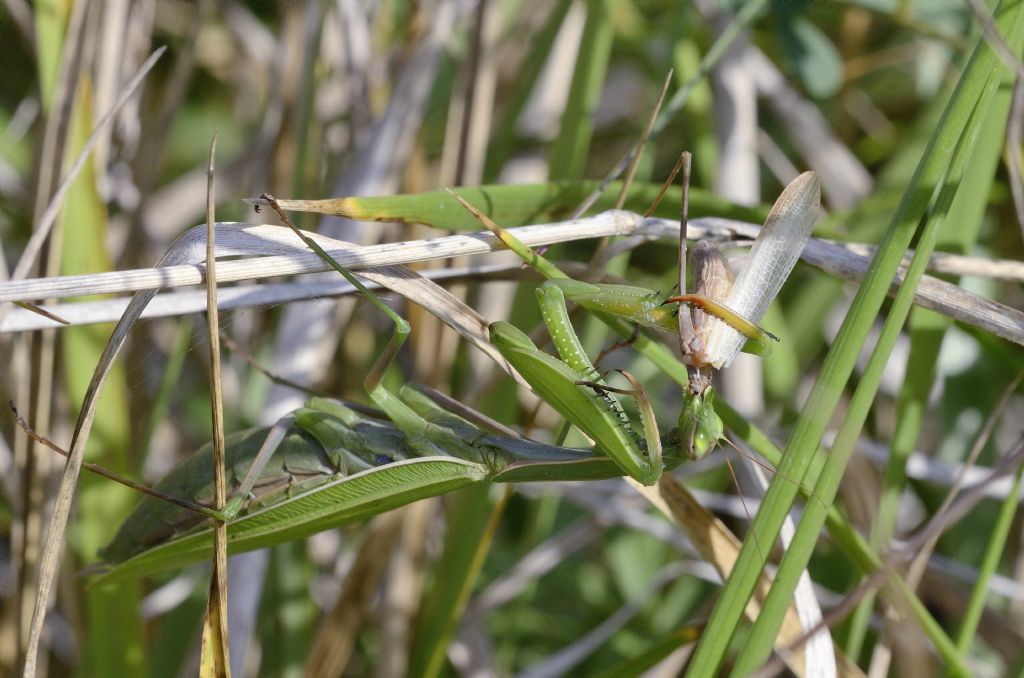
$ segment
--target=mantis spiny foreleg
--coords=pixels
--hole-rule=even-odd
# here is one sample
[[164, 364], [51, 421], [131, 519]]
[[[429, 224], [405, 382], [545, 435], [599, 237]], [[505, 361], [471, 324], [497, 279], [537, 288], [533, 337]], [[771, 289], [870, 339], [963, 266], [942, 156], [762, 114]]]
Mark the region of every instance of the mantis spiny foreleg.
[[[767, 356], [776, 337], [755, 325], [798, 259], [816, 218], [819, 200], [819, 183], [815, 173], [807, 172], [790, 184], [774, 205], [744, 267], [736, 287], [711, 285], [711, 271], [726, 270], [722, 256], [709, 244], [696, 248], [703, 263], [696, 292], [661, 300], [648, 289], [622, 285], [598, 285], [572, 280], [556, 267], [454, 193], [454, 197], [521, 258], [547, 278], [537, 293], [542, 298], [555, 288], [565, 297], [601, 315], [614, 315], [640, 325], [679, 334], [684, 360], [690, 367], [690, 384], [683, 392], [679, 420], [680, 431], [693, 459], [706, 455], [724, 435], [724, 427], [713, 407], [712, 370], [729, 363], [740, 349]], [[649, 468], [652, 459], [636, 458], [636, 448], [615, 443], [616, 451], [607, 450], [637, 480], [657, 478], [658, 471]], [[569, 355], [575, 361], [577, 342], [571, 328], [558, 320], [551, 332], [569, 345]], [[681, 221], [681, 292], [686, 284], [682, 272], [685, 265], [686, 191], [684, 186], [683, 217]], [[683, 315], [666, 305], [670, 301], [695, 307], [699, 312]], [[574, 423], [588, 425], [581, 413], [559, 410]], [[610, 397], [607, 389], [597, 389]]]
[[651, 321], [672, 315], [671, 310], [660, 306], [647, 289], [625, 286], [598, 286], [570, 279], [556, 267], [460, 198], [454, 196], [509, 247], [548, 278], [536, 291], [542, 316], [562, 360], [558, 360], [538, 349], [526, 335], [508, 323], [500, 322], [491, 325], [491, 341], [541, 396], [588, 436], [630, 476], [647, 485], [654, 484], [663, 470], [657, 428], [645, 426], [643, 441], [633, 428], [612, 389], [607, 388], [576, 336], [566, 310], [566, 295], [585, 306], [589, 303], [608, 313], [638, 309]]

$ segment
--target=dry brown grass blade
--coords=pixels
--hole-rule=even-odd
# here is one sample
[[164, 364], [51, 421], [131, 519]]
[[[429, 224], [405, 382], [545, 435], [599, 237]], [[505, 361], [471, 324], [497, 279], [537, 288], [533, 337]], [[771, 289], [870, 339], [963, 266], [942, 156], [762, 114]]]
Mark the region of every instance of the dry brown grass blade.
[[[604, 192], [609, 184], [621, 175], [628, 168], [633, 168], [630, 175], [635, 174], [635, 166], [657, 121], [657, 115], [661, 108], [674, 71], [670, 70], [660, 91], [658, 99], [640, 139], [602, 179], [592, 192], [571, 214], [570, 219], [577, 218], [588, 211], [591, 207]], [[627, 192], [630, 181], [625, 181], [619, 197], [620, 202]]]
[[[692, 154], [685, 150], [680, 156], [683, 172], [683, 176], [681, 180], [681, 199], [678, 241], [677, 288], [679, 295], [687, 292], [687, 242], [689, 223], [689, 192], [692, 164]], [[696, 332], [690, 311], [681, 309], [678, 334], [678, 339], [681, 355], [685, 355], [694, 341]]]
[[[228, 646], [228, 640], [226, 624], [227, 616], [226, 598], [222, 598], [218, 590], [218, 578], [215, 576], [211, 579], [207, 605], [204, 617], [199, 669], [200, 678], [231, 678]], [[226, 561], [222, 569], [226, 571]]]
[[[210, 356], [211, 408], [213, 442], [214, 488], [215, 509], [223, 511], [226, 503], [225, 450], [219, 333], [219, 317], [217, 303], [214, 197], [214, 162], [216, 146], [216, 133], [211, 142], [208, 170], [207, 209], [206, 284], [207, 298], [207, 325]], [[214, 558], [207, 604], [204, 617], [201, 651], [200, 676], [213, 678], [231, 678], [227, 613], [228, 601], [227, 552], [227, 523], [222, 520], [216, 522], [214, 529]]]
[[[317, 255], [309, 253], [291, 233], [277, 227], [219, 223], [220, 254], [263, 255], [246, 260], [223, 262], [218, 276], [221, 282], [246, 280], [319, 271], [328, 268]], [[0, 300], [10, 301], [109, 293], [157, 287], [180, 287], [204, 282], [196, 265], [168, 266], [162, 270], [146, 269], [36, 280], [0, 282]], [[494, 237], [475, 233], [417, 241], [360, 247], [310, 233], [342, 266], [354, 270], [400, 264], [446, 258], [460, 254], [481, 254], [503, 249]], [[926, 274], [916, 290], [915, 303], [1024, 346], [1024, 313]], [[678, 239], [678, 222], [660, 219], [645, 219], [629, 212], [611, 211], [583, 219], [510, 229], [518, 238], [531, 247], [604, 235], [626, 235]], [[860, 246], [854, 247], [811, 238], [802, 254], [803, 260], [839, 278], [857, 283], [861, 280], [871, 260]], [[936, 255], [939, 270], [1019, 280], [1024, 272], [1019, 262], [983, 260]], [[759, 226], [729, 219], [706, 217], [689, 220], [690, 236], [698, 238], [714, 234], [754, 238]], [[193, 230], [186, 233], [174, 247], [190, 242], [197, 247], [205, 244], [205, 233]], [[307, 201], [279, 200], [285, 210]], [[903, 277], [899, 273], [892, 288], [894, 294]], [[68, 308], [62, 308], [63, 315], [69, 316]]]
[[48, 319], [62, 325], [71, 325], [70, 321], [35, 304], [29, 302], [19, 301], [14, 302], [14, 304], [19, 307]]
[[[663, 474], [657, 485], [653, 487], [645, 487], [630, 479], [630, 484], [657, 508], [677, 524], [704, 559], [718, 571], [723, 580], [731, 574], [742, 543], [725, 525], [706, 509], [680, 484], [669, 474]], [[790, 604], [783, 625], [775, 642], [776, 649], [783, 649], [803, 637], [803, 630], [795, 607]], [[760, 611], [760, 602], [766, 597], [773, 580], [763, 572], [758, 586], [746, 609], [746, 614], [751, 620], [756, 619]], [[805, 668], [804, 654], [801, 648], [784, 656], [787, 667], [799, 676], [810, 675], [810, 670]], [[837, 666], [842, 676], [862, 676], [862, 672], [851, 662], [837, 651]]]
[[[619, 194], [614, 205], [614, 209], [621, 209], [625, 203], [642, 155], [662, 107], [668, 89], [671, 83], [674, 71], [669, 69], [658, 95], [655, 105], [650, 112], [647, 122], [636, 145], [619, 163], [629, 161]], [[598, 240], [590, 260], [584, 280], [592, 280], [600, 273], [603, 254], [610, 244], [610, 238], [606, 236]], [[570, 218], [576, 218], [584, 214], [605, 190], [612, 176], [617, 176], [618, 165], [573, 212]], [[671, 184], [670, 178], [665, 184]]]
[[[220, 289], [219, 305], [222, 310], [257, 307], [287, 303], [293, 301], [352, 294], [357, 290], [344, 280], [313, 282], [301, 279], [293, 282], [266, 282], [258, 285]], [[972, 275], [1010, 281], [1024, 281], [1024, 263], [1008, 260], [995, 260], [944, 254], [933, 256], [928, 270], [956, 275]], [[122, 315], [129, 300], [125, 297], [50, 304], [46, 307], [68, 321], [69, 325], [84, 325], [105, 322], [115, 322]], [[419, 270], [420, 275], [434, 281], [495, 280], [521, 280], [522, 270], [518, 257], [515, 262], [473, 265], [462, 268]], [[163, 292], [155, 298], [142, 317], [149, 318], [177, 316], [203, 312], [206, 307], [205, 293], [200, 291]], [[12, 334], [56, 327], [55, 323], [29, 311], [13, 308], [0, 323], [0, 333]], [[614, 244], [607, 249], [602, 259], [605, 263], [611, 258], [646, 241], [644, 237], [636, 236]], [[584, 275], [586, 268], [572, 262], [561, 262], [562, 269], [575, 276]], [[61, 279], [41, 279], [29, 282], [34, 286], [48, 284]], [[605, 275], [602, 282], [622, 283], [626, 281]], [[844, 244], [843, 248], [860, 253], [862, 248]], [[0, 282], [0, 297], [7, 293], [4, 284]], [[132, 288], [127, 280], [119, 289]], [[375, 283], [368, 283], [370, 290], [379, 288]], [[126, 276], [135, 276], [138, 272], [127, 271]], [[40, 296], [33, 291], [29, 295]]]
[[[330, 267], [288, 230], [275, 225], [222, 222], [217, 224], [219, 238], [218, 255], [250, 256], [249, 260], [221, 262], [218, 277], [221, 283], [289, 275], [327, 271]], [[142, 269], [0, 283], [0, 301], [14, 301], [136, 291], [144, 289], [180, 287], [203, 284], [201, 269], [191, 263], [162, 270]], [[307, 236], [316, 241], [346, 269], [353, 270], [450, 258], [459, 255], [485, 254], [505, 249], [494, 236], [477, 233], [461, 234], [431, 239], [360, 246], [314, 233], [303, 231]], [[508, 230], [531, 247], [608, 235], [631, 235], [644, 220], [629, 212], [607, 212], [582, 220], [535, 225]], [[205, 227], [197, 226], [184, 233], [174, 245], [190, 243], [197, 248], [205, 248]], [[286, 204], [293, 205], [305, 201], [279, 200], [282, 209], [292, 211]]]
[[389, 266], [360, 271], [361, 276], [393, 291], [439, 318], [489, 357], [507, 374], [511, 375], [518, 380], [518, 377], [494, 346], [490, 343], [488, 331], [489, 322], [475, 310], [443, 287], [405, 266]]
[[[674, 74], [674, 70], [670, 68], [667, 73], [660, 90], [656, 102], [649, 115], [648, 119], [637, 143], [635, 151], [624, 176], [621, 189], [615, 203], [615, 209], [621, 209], [624, 205], [637, 170], [642, 153], [647, 144], [652, 130], [660, 112], [666, 95]], [[670, 178], [665, 184], [670, 184], [672, 180]]]

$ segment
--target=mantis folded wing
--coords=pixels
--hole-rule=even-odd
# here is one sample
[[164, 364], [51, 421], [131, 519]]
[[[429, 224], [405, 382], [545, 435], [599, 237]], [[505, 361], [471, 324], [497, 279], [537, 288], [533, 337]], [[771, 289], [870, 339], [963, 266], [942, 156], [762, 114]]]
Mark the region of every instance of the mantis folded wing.
[[[448, 454], [420, 455], [423, 445], [416, 443], [395, 422], [363, 416], [338, 401], [316, 397], [291, 415], [271, 461], [260, 468], [242, 512], [228, 524], [230, 552], [236, 553], [300, 538], [340, 524], [362, 519], [405, 504], [479, 482], [518, 482], [560, 480], [592, 480], [621, 476], [620, 468], [608, 458], [588, 450], [558, 447], [489, 432], [441, 408], [413, 387], [405, 386], [394, 396], [425, 422], [441, 431], [444, 440], [459, 439], [462, 444], [447, 449]], [[99, 581], [142, 576], [207, 560], [212, 552], [212, 527], [198, 514], [146, 495], [124, 523], [113, 541], [101, 554], [109, 565]], [[209, 445], [174, 468], [156, 487], [163, 492], [203, 503], [212, 495], [212, 471]], [[228, 440], [228, 470], [236, 485], [248, 474], [268, 436], [268, 428], [237, 433]], [[663, 441], [667, 463], [673, 467], [682, 460], [678, 440], [668, 435]]]

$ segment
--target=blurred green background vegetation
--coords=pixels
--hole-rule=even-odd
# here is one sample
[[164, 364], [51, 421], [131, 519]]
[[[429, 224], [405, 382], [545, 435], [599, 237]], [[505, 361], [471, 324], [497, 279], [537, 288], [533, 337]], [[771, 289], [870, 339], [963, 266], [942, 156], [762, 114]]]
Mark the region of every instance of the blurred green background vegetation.
[[[693, 186], [723, 199], [724, 215], [754, 221], [798, 172], [813, 168], [822, 178], [824, 209], [816, 236], [877, 245], [906, 201], [932, 145], [956, 123], [942, 117], [977, 45], [1009, 50], [991, 62], [992, 95], [967, 112], [977, 130], [935, 239], [939, 250], [985, 259], [1021, 260], [1024, 205], [1021, 183], [1021, 30], [986, 38], [981, 27], [995, 9], [980, 2], [882, 0], [729, 2], [660, 0], [188, 2], [157, 0], [128, 3], [5, 0], [0, 12], [0, 244], [6, 281], [85, 140], [154, 48], [168, 49], [98, 142], [65, 197], [53, 232], [27, 278], [41, 278], [151, 267], [182, 232], [205, 219], [206, 157], [216, 131], [218, 221], [267, 221], [240, 200], [264, 193], [299, 198], [409, 194], [452, 186], [569, 182], [604, 178], [637, 142], [671, 68], [667, 105], [636, 169], [637, 182], [660, 184], [683, 149], [694, 152]], [[425, 655], [445, 659], [431, 668], [446, 674], [628, 675], [657, 664], [658, 676], [680, 673], [721, 591], [718, 576], [682, 535], [619, 481], [514, 487], [476, 577], [468, 561], [504, 488], [487, 488], [420, 504], [251, 556], [233, 567], [232, 650], [235, 675], [406, 675], [423, 671]], [[990, 418], [995, 422], [976, 462], [992, 467], [1020, 438], [1021, 396], [999, 399], [1022, 365], [1021, 346], [915, 306], [865, 409], [837, 502], [843, 516], [882, 556], [932, 519]], [[119, 587], [89, 587], [75, 572], [90, 564], [137, 500], [132, 491], [82, 475], [41, 663], [54, 674], [176, 676], [195, 671], [207, 575], [201, 567]], [[143, 321], [103, 394], [89, 459], [149, 483], [210, 438], [205, 317], [195, 313]], [[1008, 479], [945, 531], [915, 577], [917, 595], [975, 676], [1024, 671], [1021, 531]], [[220, 315], [227, 336], [277, 374], [341, 398], [365, 402], [362, 380], [388, 335], [387, 321], [365, 304], [321, 300], [237, 309]], [[727, 373], [722, 397], [782, 444], [790, 437], [857, 288], [801, 264], [763, 324], [784, 339], [773, 356]], [[19, 672], [33, 608], [41, 541], [62, 463], [0, 417], [0, 675]], [[0, 315], [0, 384], [37, 430], [66, 445], [111, 324], [99, 323], [43, 332], [12, 332]], [[414, 323], [413, 338], [387, 379], [432, 386], [540, 440], [554, 440], [561, 423], [431, 315], [391, 294], [389, 301]], [[883, 597], [827, 614], [862, 581], [862, 572], [833, 541], [822, 538], [808, 566], [836, 645], [854, 666], [903, 676], [943, 674], [949, 661]], [[676, 474], [741, 537], [759, 504], [749, 462], [727, 450]], [[236, 353], [225, 353], [226, 429], [268, 424], [303, 401], [304, 393], [271, 383]], [[513, 266], [498, 283], [465, 276], [452, 287], [486, 318], [536, 328], [535, 278]], [[676, 249], [660, 241], [613, 259], [606, 273], [665, 292], [675, 285]], [[372, 224], [302, 214], [298, 225], [363, 245], [441, 235], [444, 226]], [[619, 351], [604, 367], [626, 367], [643, 382], [666, 429], [678, 414], [677, 386], [630, 351]], [[1013, 308], [1022, 307], [1021, 279], [947, 273], [943, 277]], [[867, 350], [842, 393], [830, 432], [838, 428], [858, 386], [892, 301], [864, 319]], [[539, 212], [508, 216], [503, 227], [563, 218], [577, 205], [562, 194]], [[583, 316], [576, 325], [592, 355], [613, 341]], [[588, 261], [594, 242], [552, 247], [553, 259]], [[449, 584], [469, 595], [466, 607], [442, 599]], [[740, 652], [749, 629], [741, 624], [731, 652]], [[996, 18], [1011, 16], [1021, 2], [1004, 2]], [[739, 503], [728, 454], [747, 500]]]

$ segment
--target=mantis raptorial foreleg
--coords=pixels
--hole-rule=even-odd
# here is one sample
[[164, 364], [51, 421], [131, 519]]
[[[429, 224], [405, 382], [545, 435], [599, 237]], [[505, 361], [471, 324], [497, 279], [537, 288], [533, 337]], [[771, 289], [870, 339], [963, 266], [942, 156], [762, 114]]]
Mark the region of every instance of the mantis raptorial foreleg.
[[[635, 324], [675, 332], [678, 327], [678, 311], [649, 289], [636, 286], [595, 284], [574, 280], [459, 197], [453, 194], [461, 204], [476, 215], [502, 242], [548, 279], [536, 290], [543, 319], [564, 362], [558, 361], [536, 348], [526, 335], [506, 323], [494, 323], [491, 328], [491, 340], [508, 360], [545, 400], [587, 435], [630, 476], [647, 485], [654, 484], [662, 472], [661, 461], [652, 442], [658, 439], [656, 426], [644, 426], [645, 445], [641, 444], [613, 393], [597, 379], [598, 373], [581, 347], [569, 320], [565, 305], [566, 298], [589, 310], [622, 318]], [[545, 378], [548, 373], [560, 369], [576, 374], [578, 387], [575, 393], [552, 389]], [[711, 432], [697, 437], [699, 441], [723, 431], [721, 422], [711, 410], [714, 420], [704, 425], [703, 430]]]
[[[685, 363], [690, 366], [690, 386], [683, 391], [679, 420], [680, 433], [693, 459], [706, 455], [724, 435], [723, 423], [713, 408], [712, 370], [730, 363], [739, 349], [766, 356], [775, 337], [756, 324], [796, 262], [817, 217], [820, 185], [814, 172], [806, 172], [789, 185], [773, 207], [735, 286], [728, 279], [723, 257], [709, 244], [697, 249], [700, 266], [697, 291], [663, 299], [648, 289], [633, 286], [593, 284], [574, 280], [458, 196], [451, 194], [505, 244], [547, 279], [537, 291], [540, 299], [566, 298], [601, 315], [609, 313], [641, 326], [678, 333]], [[632, 430], [620, 420], [620, 436], [594, 440], [631, 476], [649, 485], [661, 474], [652, 457], [624, 440], [629, 438]], [[544, 398], [582, 430], [595, 426], [590, 416], [546, 393], [538, 376], [536, 384], [512, 358], [526, 355], [539, 360], [520, 340], [506, 341], [511, 332], [503, 324], [492, 325], [492, 341]], [[578, 362], [578, 342], [567, 319], [546, 309], [543, 316], [566, 363]], [[680, 270], [685, 264], [686, 190], [684, 186], [684, 214], [682, 222]], [[680, 313], [669, 301], [697, 308], [693, 315]], [[598, 382], [597, 389], [604, 397], [612, 397]], [[593, 371], [588, 359], [585, 368]], [[568, 346], [567, 354], [559, 344]]]
[[510, 324], [502, 322], [491, 324], [491, 340], [505, 357], [542, 397], [591, 438], [603, 452], [611, 458], [630, 476], [645, 484], [653, 484], [661, 474], [662, 462], [657, 443], [657, 430], [645, 431], [646, 440], [642, 442], [632, 427], [619, 402], [610, 390], [585, 386], [593, 381], [600, 387], [603, 383], [575, 335], [567, 314], [562, 290], [557, 286], [543, 286], [537, 290], [542, 314], [563, 361], [558, 360], [538, 349], [527, 336]]

